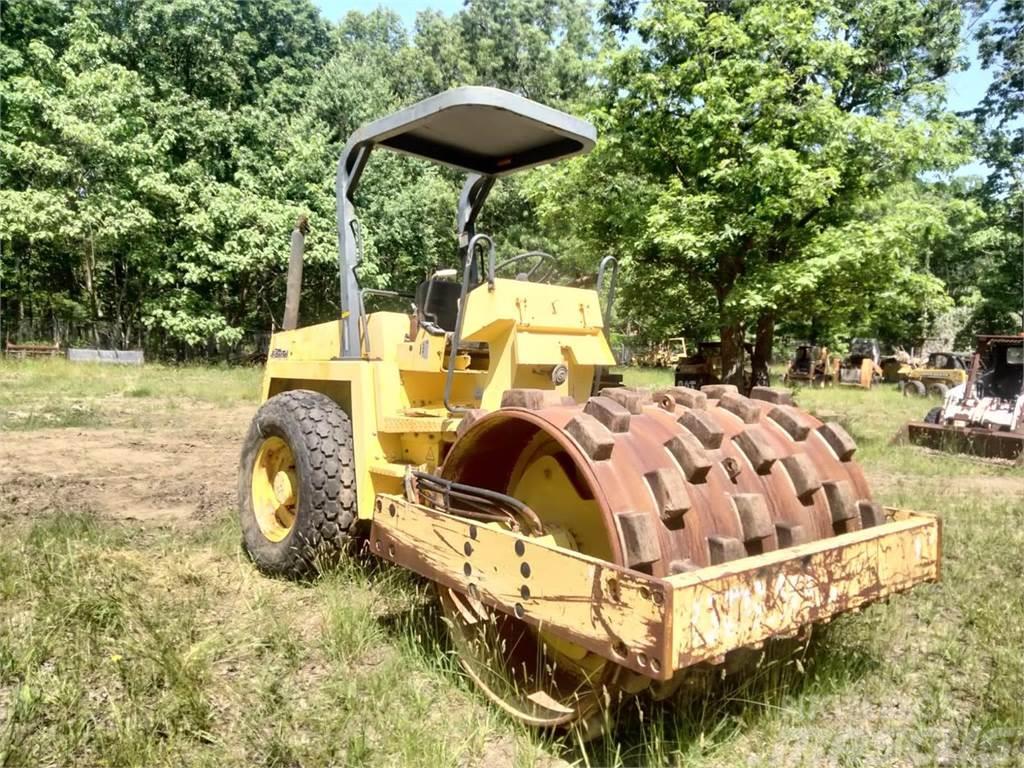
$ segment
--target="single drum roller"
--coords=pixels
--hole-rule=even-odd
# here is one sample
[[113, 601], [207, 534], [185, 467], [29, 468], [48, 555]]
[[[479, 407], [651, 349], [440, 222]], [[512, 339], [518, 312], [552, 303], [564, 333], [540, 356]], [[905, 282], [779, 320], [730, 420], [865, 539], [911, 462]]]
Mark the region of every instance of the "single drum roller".
[[[939, 523], [932, 516], [878, 507], [853, 459], [855, 444], [838, 424], [823, 424], [795, 407], [786, 392], [756, 386], [748, 398], [731, 386], [675, 387], [648, 394], [623, 388], [607, 338], [618, 270], [612, 256], [601, 262], [594, 288], [552, 284], [559, 260], [534, 250], [497, 262], [495, 239], [475, 229], [479, 213], [499, 178], [591, 150], [596, 129], [581, 119], [496, 88], [465, 87], [447, 91], [360, 127], [345, 144], [336, 175], [341, 313], [332, 321], [298, 328], [300, 275], [288, 280], [289, 327], [271, 337], [260, 405], [244, 442], [239, 477], [239, 511], [244, 547], [263, 573], [290, 578], [314, 577], [363, 540], [371, 553], [436, 584], [446, 621], [468, 673], [504, 710], [537, 727], [587, 725], [610, 703], [649, 688], [656, 697], [670, 696], [692, 669], [743, 660], [747, 649], [939, 576]], [[370, 156], [377, 149], [393, 150], [463, 171], [454, 261], [403, 293], [359, 288], [359, 237], [354, 196]], [[411, 312], [365, 311], [368, 302], [395, 301]], [[289, 266], [302, 266], [299, 248]]]
[[[853, 458], [856, 446], [839, 424], [824, 424], [794, 406], [787, 392], [757, 387], [748, 399], [728, 385], [705, 387], [703, 392], [678, 386], [651, 394], [623, 388], [605, 390], [582, 405], [546, 405], [540, 391], [510, 390], [503, 399], [503, 407], [476, 419], [454, 444], [440, 472], [445, 479], [506, 494], [528, 505], [558, 546], [662, 578], [874, 526], [885, 520]], [[556, 725], [584, 717], [600, 704], [604, 687], [614, 689], [625, 677], [635, 691], [638, 682], [619, 666], [569, 642], [534, 631], [514, 616], [490, 611], [458, 590], [444, 589], [441, 602], [468, 671], [487, 693], [511, 713], [540, 725]]]

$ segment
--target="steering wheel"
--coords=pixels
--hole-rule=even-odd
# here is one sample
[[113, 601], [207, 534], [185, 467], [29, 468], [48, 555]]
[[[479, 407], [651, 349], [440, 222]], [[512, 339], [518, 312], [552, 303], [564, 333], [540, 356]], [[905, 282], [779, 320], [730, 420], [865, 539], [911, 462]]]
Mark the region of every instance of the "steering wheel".
[[[537, 260], [525, 274], [525, 278], [529, 281], [544, 282], [553, 275], [558, 266], [551, 254], [538, 250], [520, 253], [495, 265], [495, 273], [507, 266], [531, 258]], [[534, 276], [543, 266], [543, 270], [534, 280]]]

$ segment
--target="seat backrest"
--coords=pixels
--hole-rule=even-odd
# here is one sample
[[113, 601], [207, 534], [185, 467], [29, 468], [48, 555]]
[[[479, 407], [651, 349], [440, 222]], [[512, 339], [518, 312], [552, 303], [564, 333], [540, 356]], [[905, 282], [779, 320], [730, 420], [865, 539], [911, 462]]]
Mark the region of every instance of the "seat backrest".
[[1010, 363], [1007, 359], [1007, 355], [1011, 350], [998, 348], [994, 350], [995, 361], [992, 369], [986, 373], [985, 378], [988, 378], [988, 387], [994, 396], [1004, 399], [1015, 399], [1021, 395], [1024, 382], [1024, 365]]
[[459, 283], [442, 280], [434, 280], [430, 291], [429, 306], [425, 306], [427, 299], [427, 289], [431, 280], [421, 282], [416, 290], [415, 299], [418, 317], [421, 323], [428, 327], [431, 322], [445, 331], [453, 332], [456, 326], [458, 313], [458, 302], [462, 288]]

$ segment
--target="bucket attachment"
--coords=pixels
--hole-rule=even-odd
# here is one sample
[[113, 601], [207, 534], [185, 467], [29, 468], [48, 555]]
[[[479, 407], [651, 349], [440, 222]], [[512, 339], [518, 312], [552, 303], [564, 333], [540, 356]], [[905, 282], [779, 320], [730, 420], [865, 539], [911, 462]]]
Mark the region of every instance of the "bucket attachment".
[[960, 427], [922, 422], [913, 422], [907, 426], [909, 439], [912, 444], [941, 451], [967, 454], [987, 458], [1000, 459], [1020, 462], [1024, 457], [1024, 433], [973, 427]]

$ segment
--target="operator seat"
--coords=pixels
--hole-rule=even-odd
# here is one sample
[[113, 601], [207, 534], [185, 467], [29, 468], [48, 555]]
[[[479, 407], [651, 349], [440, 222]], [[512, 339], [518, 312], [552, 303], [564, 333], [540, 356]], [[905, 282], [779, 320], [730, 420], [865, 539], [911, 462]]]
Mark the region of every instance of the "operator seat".
[[1001, 399], [1014, 400], [1022, 394], [1024, 366], [1008, 364], [1004, 359], [998, 360], [994, 369], [986, 374], [988, 388], [994, 396]]
[[458, 303], [462, 287], [459, 283], [443, 280], [433, 280], [433, 286], [430, 290], [429, 306], [426, 305], [427, 299], [427, 290], [432, 280], [428, 279], [420, 283], [415, 292], [415, 302], [417, 313], [417, 318], [420, 324], [429, 331], [433, 328], [438, 328], [442, 331], [454, 332], [456, 328], [458, 311]]

